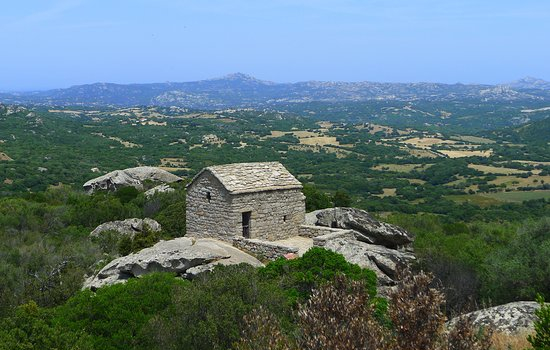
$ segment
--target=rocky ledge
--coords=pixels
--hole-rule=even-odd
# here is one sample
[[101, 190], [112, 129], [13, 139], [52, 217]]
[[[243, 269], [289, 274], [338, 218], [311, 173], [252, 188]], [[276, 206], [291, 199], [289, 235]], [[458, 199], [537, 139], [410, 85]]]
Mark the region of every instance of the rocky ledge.
[[306, 214], [306, 227], [322, 227], [331, 228], [320, 230], [328, 233], [313, 238], [314, 245], [342, 254], [347, 261], [372, 270], [376, 273], [380, 286], [390, 286], [394, 284], [398, 268], [409, 265], [415, 258], [411, 245], [413, 238], [409, 232], [400, 227], [375, 220], [367, 211], [353, 208], [339, 207], [319, 210]]
[[413, 242], [411, 234], [403, 228], [376, 220], [367, 212], [360, 209], [344, 207], [331, 208], [319, 210], [306, 214], [306, 224], [327, 227], [353, 230], [356, 236], [357, 240], [376, 245], [380, 245], [394, 249], [398, 247], [407, 245]]
[[101, 287], [118, 283], [123, 283], [130, 278], [139, 277], [148, 273], [157, 272], [170, 272], [175, 273], [185, 278], [191, 278], [200, 273], [211, 270], [216, 264], [227, 265], [247, 263], [253, 266], [264, 266], [259, 260], [237, 249], [226, 243], [212, 239], [194, 239], [183, 237], [167, 241], [162, 241], [149, 248], [144, 249], [136, 253], [115, 259], [108, 264], [95, 275], [88, 278], [85, 282], [83, 288], [88, 288], [95, 290]]

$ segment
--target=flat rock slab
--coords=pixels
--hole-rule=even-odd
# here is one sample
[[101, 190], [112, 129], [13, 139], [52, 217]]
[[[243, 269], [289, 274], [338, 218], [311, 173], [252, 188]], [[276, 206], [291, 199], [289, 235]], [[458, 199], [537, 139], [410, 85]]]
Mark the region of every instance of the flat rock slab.
[[253, 266], [264, 266], [259, 260], [237, 249], [226, 243], [213, 239], [194, 239], [182, 237], [167, 241], [161, 241], [151, 247], [130, 255], [118, 258], [109, 263], [94, 276], [87, 279], [83, 287], [94, 290], [101, 287], [118, 283], [124, 283], [127, 279], [141, 276], [148, 273], [157, 272], [171, 272], [176, 273], [186, 278], [191, 278], [199, 273], [211, 270], [216, 264], [227, 265], [247, 263]]
[[314, 239], [300, 236], [295, 236], [286, 239], [274, 241], [272, 243], [280, 245], [285, 246], [296, 248], [298, 249], [298, 256], [302, 256], [306, 251], [313, 247], [313, 240]]
[[497, 331], [509, 334], [517, 334], [525, 332], [529, 332], [534, 330], [534, 322], [536, 318], [535, 311], [540, 307], [538, 303], [529, 301], [519, 301], [497, 306], [468, 313], [454, 318], [448, 322], [449, 327], [453, 327], [460, 318], [466, 317], [470, 318], [475, 326], [487, 326], [491, 327]]
[[143, 166], [121, 170], [117, 170], [88, 181], [83, 186], [84, 190], [90, 194], [100, 190], [115, 191], [120, 188], [132, 186], [139, 190], [143, 190], [143, 182], [147, 180], [162, 183], [169, 183], [178, 182], [183, 179], [162, 169], [154, 167]]

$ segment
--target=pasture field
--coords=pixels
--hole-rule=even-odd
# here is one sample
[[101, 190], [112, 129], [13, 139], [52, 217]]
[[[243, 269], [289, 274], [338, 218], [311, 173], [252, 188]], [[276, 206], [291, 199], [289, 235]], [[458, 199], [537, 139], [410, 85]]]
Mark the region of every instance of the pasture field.
[[508, 175], [527, 173], [527, 171], [523, 170], [516, 169], [503, 167], [490, 166], [486, 165], [474, 164], [468, 164], [468, 167], [482, 172], [486, 174]]
[[550, 190], [536, 190], [534, 191], [519, 191], [503, 192], [491, 193], [483, 194], [482, 196], [500, 201], [511, 202], [522, 202], [527, 200], [546, 199], [550, 199]]

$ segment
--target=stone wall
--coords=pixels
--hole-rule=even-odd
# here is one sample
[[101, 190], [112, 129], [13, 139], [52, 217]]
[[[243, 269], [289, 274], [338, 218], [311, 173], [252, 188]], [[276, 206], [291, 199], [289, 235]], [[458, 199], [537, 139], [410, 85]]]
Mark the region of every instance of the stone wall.
[[305, 219], [305, 198], [300, 189], [273, 190], [238, 194], [231, 195], [210, 172], [205, 171], [188, 187], [186, 202], [187, 207], [186, 222], [187, 235], [191, 236], [216, 238], [229, 242], [236, 236], [243, 236], [242, 217], [242, 212], [251, 212], [250, 227], [250, 238], [258, 238], [268, 240], [277, 240], [299, 235], [299, 226], [303, 224]]
[[291, 253], [296, 254], [298, 253], [298, 249], [293, 247], [289, 247], [277, 244], [267, 241], [256, 239], [248, 239], [241, 237], [234, 237], [233, 241], [233, 245], [237, 248], [250, 253], [258, 257], [262, 257], [269, 260], [274, 260], [287, 254]]
[[242, 236], [242, 212], [251, 211], [250, 234], [250, 238], [258, 238], [273, 241], [299, 235], [299, 226], [304, 223], [305, 217], [305, 198], [300, 189], [287, 189], [239, 194], [234, 196], [232, 201], [233, 221], [227, 223], [233, 225], [233, 229], [238, 235]]
[[231, 199], [229, 194], [215, 177], [210, 172], [204, 172], [187, 188], [186, 203], [186, 233], [188, 236], [201, 237], [208, 237], [220, 239], [230, 242], [235, 233], [232, 226], [228, 224], [228, 219], [231, 215], [230, 206]]

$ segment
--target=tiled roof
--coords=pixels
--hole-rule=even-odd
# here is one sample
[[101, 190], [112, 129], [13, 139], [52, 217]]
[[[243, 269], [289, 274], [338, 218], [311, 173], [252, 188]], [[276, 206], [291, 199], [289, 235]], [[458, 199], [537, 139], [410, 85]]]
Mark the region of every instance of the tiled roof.
[[279, 162], [256, 162], [254, 163], [238, 163], [214, 166], [208, 167], [202, 170], [195, 178], [205, 171], [211, 172], [229, 192], [234, 194], [284, 189], [297, 189], [302, 188], [302, 184]]

